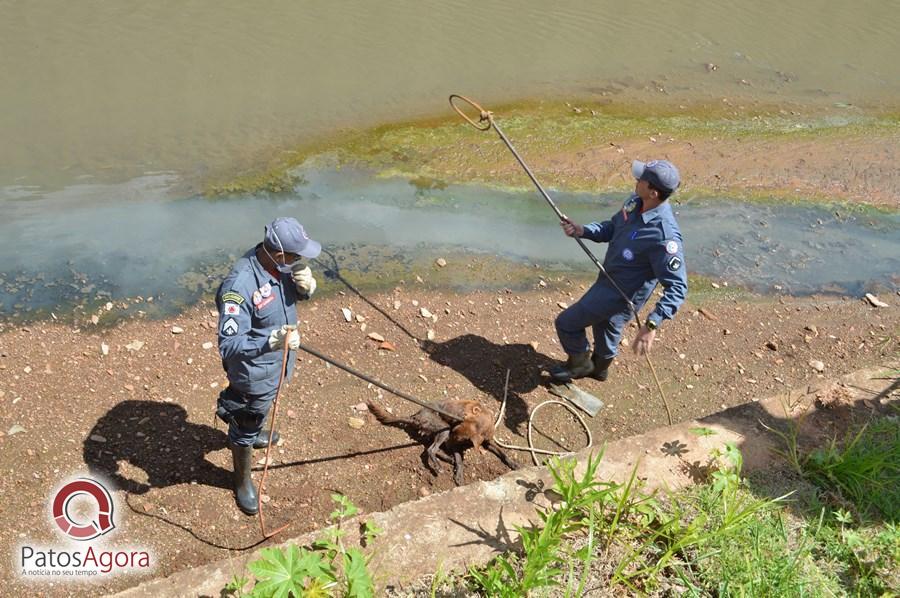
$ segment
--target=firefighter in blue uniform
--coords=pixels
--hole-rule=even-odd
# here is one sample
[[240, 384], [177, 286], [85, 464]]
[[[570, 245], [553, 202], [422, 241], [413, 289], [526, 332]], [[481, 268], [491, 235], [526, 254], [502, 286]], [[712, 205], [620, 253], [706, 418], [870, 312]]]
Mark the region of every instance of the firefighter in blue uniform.
[[[633, 349], [640, 354], [649, 352], [658, 328], [663, 320], [672, 319], [687, 295], [687, 278], [681, 234], [667, 198], [679, 187], [680, 177], [677, 168], [668, 161], [656, 160], [647, 163], [635, 161], [631, 168], [636, 181], [635, 191], [610, 220], [583, 225], [577, 224], [567, 218], [561, 223], [566, 235], [609, 244], [604, 262], [605, 270], [640, 311], [658, 283], [663, 286], [663, 295], [638, 332]], [[555, 322], [560, 343], [568, 356], [566, 363], [550, 370], [551, 376], [556, 382], [569, 382], [573, 379], [591, 376], [602, 381], [606, 379], [624, 328], [633, 315], [626, 301], [601, 272], [597, 280], [579, 301], [560, 313]], [[594, 351], [592, 356], [585, 330], [589, 326], [593, 327]]]
[[[245, 514], [254, 515], [258, 512], [257, 493], [251, 479], [252, 450], [268, 446], [269, 433], [261, 429], [277, 392], [284, 350], [297, 350], [300, 341], [297, 329], [296, 301], [309, 299], [316, 289], [316, 282], [309, 267], [303, 263], [302, 258], [314, 259], [321, 251], [321, 244], [309, 238], [301, 224], [293, 218], [278, 218], [266, 227], [263, 241], [240, 258], [219, 287], [216, 299], [219, 316], [218, 340], [219, 351], [229, 384], [219, 395], [216, 414], [228, 424], [228, 441], [232, 452], [234, 468], [234, 486], [237, 505]], [[289, 380], [293, 369], [294, 356], [289, 354], [283, 380]], [[279, 438], [275, 432], [273, 442]]]

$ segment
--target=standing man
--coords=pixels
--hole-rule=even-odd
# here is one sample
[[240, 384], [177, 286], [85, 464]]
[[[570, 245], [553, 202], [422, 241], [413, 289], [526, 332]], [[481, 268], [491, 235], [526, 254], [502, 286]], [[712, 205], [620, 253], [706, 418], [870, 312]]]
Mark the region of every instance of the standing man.
[[[302, 225], [293, 218], [278, 218], [265, 228], [264, 240], [240, 258], [219, 287], [216, 300], [219, 313], [218, 349], [230, 384], [219, 395], [216, 414], [228, 424], [228, 441], [232, 452], [234, 469], [234, 486], [237, 505], [245, 514], [254, 515], [258, 512], [257, 494], [251, 478], [252, 450], [268, 446], [269, 432], [262, 432], [263, 424], [275, 397], [280, 379], [289, 380], [293, 368], [294, 356], [289, 354], [285, 373], [280, 371], [284, 350], [297, 350], [300, 341], [297, 326], [296, 301], [310, 299], [316, 288], [316, 280], [301, 258], [315, 259], [321, 251], [321, 245], [308, 237]], [[278, 435], [274, 432], [272, 441], [277, 441]]]
[[[680, 175], [675, 166], [664, 159], [645, 162], [633, 161], [632, 172], [637, 181], [635, 191], [609, 221], [581, 226], [566, 218], [561, 224], [566, 235], [609, 243], [604, 263], [607, 272], [639, 311], [659, 282], [664, 287], [663, 295], [639, 331], [633, 349], [640, 354], [649, 353], [658, 328], [663, 320], [672, 319], [687, 295], [687, 279], [681, 233], [667, 198], [679, 187]], [[558, 383], [589, 376], [605, 381], [616, 353], [623, 329], [633, 315], [626, 301], [603, 273], [579, 301], [559, 314], [555, 323], [559, 339], [568, 356], [567, 363], [552, 368], [551, 375]], [[594, 352], [592, 357], [585, 329], [588, 325], [593, 327]]]

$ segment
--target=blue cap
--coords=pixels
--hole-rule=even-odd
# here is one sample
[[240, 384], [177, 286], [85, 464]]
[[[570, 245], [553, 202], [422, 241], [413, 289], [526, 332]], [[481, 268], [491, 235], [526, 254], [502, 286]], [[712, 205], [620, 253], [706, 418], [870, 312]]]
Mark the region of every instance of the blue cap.
[[303, 227], [296, 219], [289, 217], [280, 217], [265, 227], [264, 243], [268, 249], [285, 253], [296, 254], [309, 259], [317, 258], [321, 251], [321, 244], [308, 237]]
[[665, 160], [653, 160], [645, 163], [641, 161], [635, 160], [632, 164], [632, 172], [635, 179], [640, 180], [645, 180], [651, 184], [654, 188], [671, 193], [677, 189], [680, 183], [680, 175], [678, 169], [671, 163]]

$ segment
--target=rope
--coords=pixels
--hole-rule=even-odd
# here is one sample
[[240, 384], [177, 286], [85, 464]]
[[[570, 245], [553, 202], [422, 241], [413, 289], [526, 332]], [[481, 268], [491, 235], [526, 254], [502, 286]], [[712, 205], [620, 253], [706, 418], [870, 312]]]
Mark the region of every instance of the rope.
[[[556, 204], [542, 186], [506, 136], [493, 119], [493, 113], [485, 109], [472, 100], [464, 96], [452, 94], [449, 99], [452, 108], [470, 124], [480, 131], [486, 131], [493, 128], [524, 170], [532, 182], [555, 213], [561, 222], [566, 221], [565, 217]], [[636, 321], [640, 325], [641, 320], [636, 306], [585, 244], [581, 238], [573, 237], [578, 244], [602, 274], [626, 302]], [[645, 353], [646, 359], [665, 407], [669, 425], [673, 424], [671, 410], [650, 358], [649, 353]], [[480, 112], [478, 124], [465, 114], [456, 104], [453, 100], [461, 100]]]
[[[528, 447], [507, 444], [500, 440], [495, 435], [494, 440], [500, 447], [512, 450], [521, 450], [530, 452], [535, 465], [541, 466], [536, 454], [556, 456], [572, 456], [576, 451], [553, 451], [535, 448], [533, 444], [533, 421], [536, 414], [544, 405], [553, 404], [561, 405], [574, 414], [584, 429], [588, 440], [587, 445], [579, 450], [583, 450], [594, 446], [591, 432], [583, 418], [573, 407], [561, 401], [553, 400], [547, 400], [537, 405], [531, 412], [528, 422], [527, 439]], [[500, 422], [504, 415], [507, 401], [510, 370], [507, 368], [503, 400], [494, 425], [495, 434]]]
[[290, 521], [282, 526], [270, 532], [266, 531], [265, 519], [263, 514], [262, 499], [264, 489], [264, 485], [267, 475], [270, 461], [269, 457], [273, 442], [273, 437], [276, 426], [278, 402], [282, 388], [288, 357], [290, 350], [286, 346], [283, 351], [283, 356], [278, 384], [275, 397], [273, 403], [272, 414], [270, 423], [269, 438], [265, 453], [263, 473], [258, 486], [257, 495], [257, 504], [261, 533], [265, 539], [271, 538], [285, 529], [290, 525]]

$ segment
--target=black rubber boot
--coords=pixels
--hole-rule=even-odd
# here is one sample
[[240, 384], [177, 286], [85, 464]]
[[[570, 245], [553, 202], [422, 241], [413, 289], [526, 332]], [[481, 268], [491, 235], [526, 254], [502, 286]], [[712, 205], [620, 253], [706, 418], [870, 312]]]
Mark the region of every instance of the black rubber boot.
[[583, 378], [592, 374], [594, 370], [594, 365], [591, 360], [589, 352], [575, 354], [569, 355], [566, 363], [555, 367], [550, 370], [550, 374], [554, 381], [564, 383], [568, 383], [575, 379]]
[[[268, 447], [269, 443], [269, 430], [262, 430], [259, 434], [253, 444], [253, 449], [263, 449]], [[272, 442], [273, 446], [276, 446], [280, 438], [280, 435], [276, 429], [272, 437]]]
[[615, 357], [604, 358], [600, 357], [595, 353], [592, 357], [593, 369], [592, 377], [600, 381], [604, 381], [607, 380], [609, 368]]
[[251, 478], [251, 470], [253, 446], [239, 446], [231, 445], [233, 459], [234, 475], [234, 487], [237, 506], [244, 513], [248, 515], [256, 515], [258, 511], [258, 501], [256, 489]]

